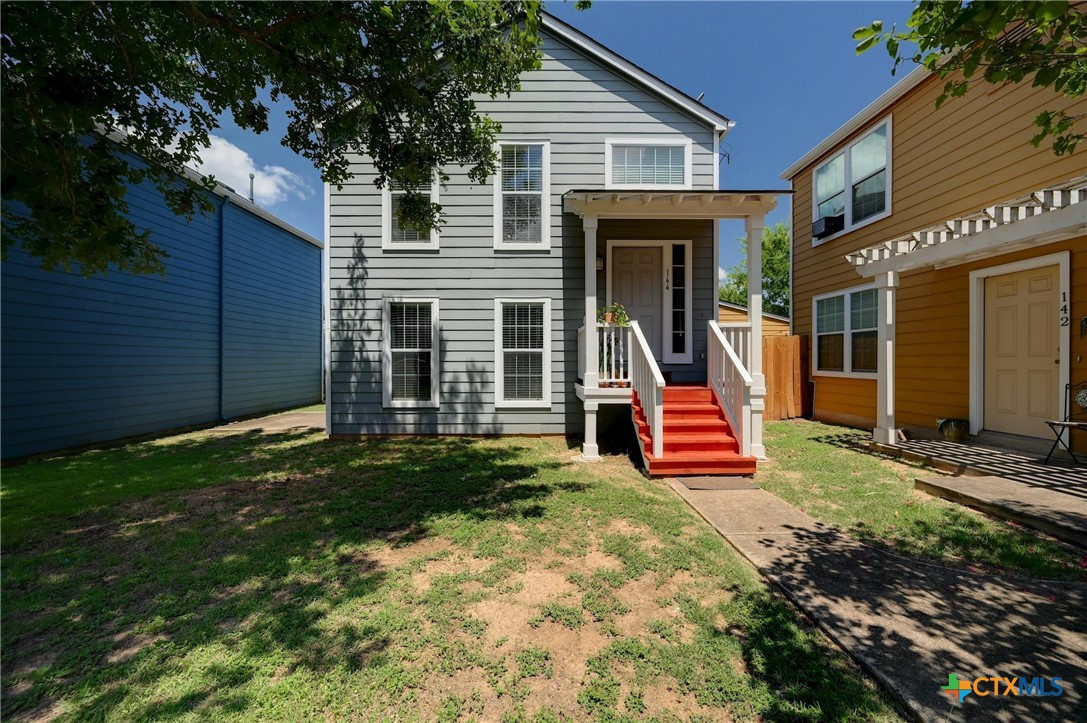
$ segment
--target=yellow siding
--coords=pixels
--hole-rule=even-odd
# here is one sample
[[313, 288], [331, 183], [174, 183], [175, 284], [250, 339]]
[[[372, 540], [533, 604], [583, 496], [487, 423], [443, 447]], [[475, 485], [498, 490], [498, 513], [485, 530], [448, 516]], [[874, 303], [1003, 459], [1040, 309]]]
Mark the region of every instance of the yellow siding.
[[[1025, 84], [973, 89], [963, 98], [948, 100], [939, 110], [934, 107], [943, 82], [931, 77], [906, 94], [869, 125], [791, 179], [796, 192], [793, 205], [794, 250], [793, 273], [794, 334], [812, 334], [812, 296], [866, 283], [844, 259], [844, 255], [1085, 173], [1083, 152], [1058, 159], [1046, 146], [1036, 149], [1028, 143], [1034, 132], [1033, 120], [1041, 110], [1067, 109], [1075, 113], [1087, 113], [1087, 100], [1071, 100]], [[1072, 251], [1072, 382], [1087, 380], [1087, 340], [1079, 338], [1079, 320], [1087, 316], [1087, 237], [987, 259], [982, 262], [903, 275], [897, 298], [897, 417], [900, 424], [931, 428], [939, 416], [967, 417], [969, 400], [969, 271], [1063, 250]], [[892, 116], [892, 212], [890, 216], [813, 248], [810, 236], [813, 168], [888, 116]], [[873, 426], [875, 385], [873, 380], [815, 376], [815, 417], [860, 426]]]
[[[789, 336], [789, 322], [763, 315], [763, 337], [776, 336]], [[739, 311], [725, 307], [718, 306], [718, 319], [719, 323], [746, 323], [748, 319], [747, 311]]]

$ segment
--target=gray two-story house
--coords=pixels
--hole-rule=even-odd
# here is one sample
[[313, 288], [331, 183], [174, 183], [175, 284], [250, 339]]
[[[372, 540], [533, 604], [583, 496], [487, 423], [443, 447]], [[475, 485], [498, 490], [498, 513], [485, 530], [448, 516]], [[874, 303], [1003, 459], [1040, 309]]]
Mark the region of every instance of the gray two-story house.
[[[543, 17], [542, 67], [523, 75], [520, 89], [507, 97], [479, 100], [479, 110], [501, 123], [498, 172], [486, 185], [473, 184], [463, 169], [447, 168], [448, 182], [430, 189], [447, 222], [427, 237], [397, 225], [397, 191], [376, 189], [370, 159], [354, 158], [352, 183], [326, 195], [329, 377], [327, 431], [334, 438], [397, 434], [584, 434], [583, 457], [595, 460], [597, 415], [601, 403], [629, 406], [648, 470], [654, 474], [750, 473], [760, 455], [763, 382], [760, 354], [761, 297], [760, 274], [752, 274], [750, 324], [722, 325], [717, 323], [718, 218], [745, 218], [751, 243], [751, 268], [760, 269], [759, 249], [764, 215], [775, 206], [776, 191], [719, 191], [718, 148], [733, 122], [551, 16]], [[625, 308], [630, 325], [600, 317], [599, 310], [616, 302]]]

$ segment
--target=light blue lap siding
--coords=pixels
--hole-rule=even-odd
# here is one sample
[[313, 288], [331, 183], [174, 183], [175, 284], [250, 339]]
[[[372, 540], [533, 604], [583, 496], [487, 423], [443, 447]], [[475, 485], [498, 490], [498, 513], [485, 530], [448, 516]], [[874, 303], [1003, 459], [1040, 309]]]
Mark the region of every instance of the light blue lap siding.
[[[584, 242], [581, 219], [562, 212], [562, 195], [569, 190], [604, 186], [605, 138], [691, 138], [693, 151], [693, 188], [713, 189], [714, 129], [545, 34], [542, 69], [523, 75], [522, 89], [505, 98], [480, 100], [477, 108], [503, 124], [502, 140], [550, 141], [551, 181], [549, 204], [552, 242], [546, 252], [497, 251], [493, 248], [494, 216], [493, 184], [472, 185], [464, 168], [444, 168], [450, 178], [438, 198], [446, 217], [438, 251], [414, 252], [384, 251], [381, 247], [381, 193], [373, 186], [374, 172], [369, 158], [352, 158], [353, 181], [330, 192], [331, 433], [344, 435], [410, 433], [523, 434], [577, 434], [583, 429], [583, 408], [574, 391], [577, 366], [577, 330], [584, 322]], [[382, 298], [396, 296], [440, 299], [440, 409], [384, 409], [382, 403]], [[552, 322], [552, 405], [548, 410], [495, 407], [495, 297], [550, 297]], [[607, 233], [626, 238], [694, 240], [695, 364], [672, 370], [675, 380], [704, 377], [705, 317], [712, 309], [716, 270], [712, 268], [712, 224], [691, 222], [680, 224], [609, 224]], [[606, 237], [603, 223], [598, 238], [601, 255]], [[602, 273], [600, 303], [604, 304]]]
[[[320, 401], [321, 355], [320, 248], [231, 203], [226, 209], [223, 311], [224, 342], [220, 359], [220, 213], [196, 217], [189, 223], [171, 213], [152, 186], [138, 186], [129, 190], [132, 220], [152, 230], [152, 242], [168, 251], [166, 278], [116, 272], [87, 279], [76, 273], [40, 270], [36, 261], [16, 247], [3, 265], [0, 295], [2, 370], [0, 374], [2, 457], [11, 458], [212, 422], [220, 420], [220, 390], [228, 418]], [[215, 195], [216, 207], [225, 200]]]

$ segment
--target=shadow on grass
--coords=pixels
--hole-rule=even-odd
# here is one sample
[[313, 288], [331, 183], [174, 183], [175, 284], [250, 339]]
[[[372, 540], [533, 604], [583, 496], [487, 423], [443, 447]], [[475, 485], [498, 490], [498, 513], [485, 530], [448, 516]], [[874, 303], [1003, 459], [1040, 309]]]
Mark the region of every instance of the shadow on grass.
[[903, 480], [884, 463], [889, 461], [917, 469], [919, 477], [926, 468], [867, 449], [865, 432], [796, 425], [784, 428], [790, 438], [770, 441], [776, 463], [784, 472], [803, 475], [800, 482], [777, 479], [787, 487], [779, 490], [768, 480], [767, 488], [858, 539], [905, 554], [963, 567], [979, 566], [985, 570], [1061, 580], [1087, 580], [1080, 552], [1031, 529], [1011, 524], [964, 507], [913, 493], [912, 480]]
[[409, 544], [437, 537], [434, 526], [538, 517], [551, 494], [580, 486], [574, 481], [541, 482], [537, 476], [559, 463], [535, 460], [516, 444], [490, 445], [471, 439], [416, 438], [341, 444], [327, 442], [320, 435], [289, 434], [194, 436], [48, 461], [4, 473], [3, 670], [3, 717], [48, 715], [55, 701], [64, 698], [65, 712], [77, 718], [175, 718], [199, 708], [211, 716], [244, 710], [250, 703], [246, 683], [260, 673], [254, 665], [275, 665], [281, 677], [301, 670], [316, 676], [376, 669], [392, 677], [403, 671], [385, 652], [402, 626], [369, 624], [367, 614], [340, 615], [383, 603], [382, 587], [392, 568], [410, 561]]

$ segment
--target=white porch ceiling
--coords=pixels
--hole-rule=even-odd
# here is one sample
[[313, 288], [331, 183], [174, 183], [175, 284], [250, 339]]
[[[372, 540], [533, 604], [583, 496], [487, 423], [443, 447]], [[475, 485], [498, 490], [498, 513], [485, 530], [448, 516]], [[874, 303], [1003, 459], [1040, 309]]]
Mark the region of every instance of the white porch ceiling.
[[776, 208], [778, 196], [792, 194], [789, 190], [766, 191], [701, 191], [635, 190], [572, 190], [563, 195], [563, 210], [584, 217], [635, 219], [719, 219], [761, 217]]

